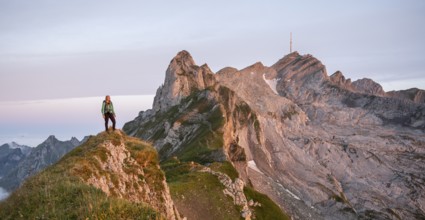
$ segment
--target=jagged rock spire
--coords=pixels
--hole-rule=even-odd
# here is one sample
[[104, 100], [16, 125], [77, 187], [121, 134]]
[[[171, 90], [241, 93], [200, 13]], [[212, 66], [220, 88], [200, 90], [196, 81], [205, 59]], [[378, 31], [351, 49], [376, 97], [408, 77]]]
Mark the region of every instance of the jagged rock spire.
[[157, 91], [153, 106], [154, 111], [163, 111], [179, 103], [184, 98], [188, 96], [193, 92], [207, 88], [215, 83], [214, 75], [208, 65], [197, 66], [189, 52], [183, 50], [178, 53], [171, 61], [167, 69], [164, 83]]

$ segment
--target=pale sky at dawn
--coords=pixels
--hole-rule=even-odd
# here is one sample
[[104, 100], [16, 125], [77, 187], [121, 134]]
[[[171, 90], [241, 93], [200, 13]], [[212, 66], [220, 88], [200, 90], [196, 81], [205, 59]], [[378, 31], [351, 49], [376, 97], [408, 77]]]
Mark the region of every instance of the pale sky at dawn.
[[0, 101], [9, 101], [114, 95], [152, 95], [163, 81], [168, 63], [177, 52], [184, 49], [190, 52], [198, 64], [208, 63], [215, 72], [226, 66], [243, 68], [259, 61], [269, 66], [289, 52], [289, 33], [293, 32], [294, 48], [302, 54], [312, 54], [323, 62], [327, 67], [329, 75], [340, 69], [347, 78], [357, 79], [365, 77], [371, 78], [383, 85], [385, 91], [415, 87], [425, 89], [425, 1], [418, 0], [394, 1], [389, 0], [361, 1], [341, 1], [333, 0], [311, 1], [165, 1], [45, 0], [30, 1], [22, 0], [0, 0]]

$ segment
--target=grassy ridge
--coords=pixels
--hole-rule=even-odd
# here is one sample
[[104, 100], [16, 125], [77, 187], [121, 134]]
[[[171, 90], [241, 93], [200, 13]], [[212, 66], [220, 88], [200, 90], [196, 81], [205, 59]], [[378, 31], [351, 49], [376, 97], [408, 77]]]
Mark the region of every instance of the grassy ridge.
[[[161, 165], [165, 172], [172, 197], [180, 212], [190, 219], [241, 219], [240, 213], [241, 207], [235, 205], [233, 200], [228, 196], [224, 195], [223, 191], [224, 187], [214, 175], [197, 171], [202, 167], [195, 163], [179, 161], [176, 157], [168, 160]], [[249, 187], [244, 187], [244, 193], [248, 201], [252, 200], [261, 204], [261, 206], [251, 207], [256, 220], [265, 220], [269, 219], [278, 220], [290, 220], [289, 216], [284, 213], [268, 196], [258, 192]], [[231, 163], [227, 162], [214, 162], [208, 166], [213, 170], [227, 174], [233, 181], [239, 175]]]
[[150, 179], [155, 179], [152, 177], [164, 177], [159, 169], [149, 169], [149, 167], [157, 166], [158, 162], [158, 158], [155, 150], [151, 147], [133, 138], [121, 138], [119, 133], [114, 132], [110, 134], [102, 133], [95, 137], [91, 137], [85, 144], [75, 149], [63, 158], [56, 164], [48, 168], [37, 175], [30, 178], [16, 191], [6, 200], [0, 203], [0, 219], [164, 219], [161, 215], [147, 205], [142, 203], [136, 203], [123, 199], [108, 196], [102, 191], [83, 182], [83, 180], [94, 174], [93, 170], [99, 170], [99, 162], [95, 157], [106, 161], [108, 152], [103, 148], [97, 146], [105, 141], [109, 141], [116, 145], [121, 144], [124, 140], [131, 154], [137, 161], [146, 165], [146, 175], [150, 175]]
[[23, 186], [10, 196], [10, 198], [0, 204], [0, 219], [96, 219], [161, 219], [160, 215], [146, 205], [139, 203], [133, 203], [125, 200], [107, 196], [104, 192], [94, 187], [88, 185], [75, 178], [57, 173], [53, 173], [49, 171], [45, 171], [40, 174], [28, 180]]
[[248, 201], [252, 199], [253, 201], [258, 202], [262, 205], [261, 206], [257, 206], [252, 209], [254, 209], [253, 213], [255, 216], [257, 220], [266, 220], [270, 219], [277, 220], [290, 220], [289, 216], [284, 213], [268, 196], [263, 194], [256, 191], [250, 187], [244, 187], [244, 193], [246, 196]]
[[[167, 180], [173, 200], [181, 213], [189, 219], [202, 219], [206, 220], [211, 219], [240, 219], [240, 207], [234, 205], [233, 199], [223, 193], [224, 186], [219, 181], [216, 176], [208, 173], [198, 172], [199, 166], [198, 164], [189, 162], [181, 162], [176, 159], [172, 159], [163, 164], [162, 167], [165, 171], [167, 176]], [[221, 163], [214, 163], [215, 168], [219, 169], [221, 167]]]

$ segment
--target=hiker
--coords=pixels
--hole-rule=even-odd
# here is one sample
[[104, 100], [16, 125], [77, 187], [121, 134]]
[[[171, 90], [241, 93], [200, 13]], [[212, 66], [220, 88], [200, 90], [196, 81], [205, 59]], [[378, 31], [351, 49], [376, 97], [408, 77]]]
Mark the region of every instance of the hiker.
[[115, 123], [116, 125], [115, 116], [116, 118], [113, 106], [113, 104], [109, 95], [108, 94], [105, 98], [105, 99], [103, 102], [101, 111], [104, 119], [105, 121], [105, 131], [108, 131], [108, 122], [110, 118], [113, 124], [113, 130], [115, 130]]

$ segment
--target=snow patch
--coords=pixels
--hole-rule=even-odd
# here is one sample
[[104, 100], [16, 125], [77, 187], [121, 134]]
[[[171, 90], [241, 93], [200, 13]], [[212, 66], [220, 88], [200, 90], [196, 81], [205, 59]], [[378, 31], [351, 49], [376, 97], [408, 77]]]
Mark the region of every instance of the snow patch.
[[264, 173], [260, 171], [256, 164], [254, 160], [250, 160], [249, 162], [248, 160], [248, 167], [262, 174], [264, 174]]
[[260, 171], [256, 164], [254, 160], [250, 160], [249, 162], [248, 160], [248, 167], [262, 174], [265, 174], [261, 171]]
[[267, 83], [274, 93], [278, 95], [277, 88], [276, 90], [277, 84], [277, 82], [281, 79], [279, 78], [274, 79], [270, 80], [269, 80], [265, 78], [265, 72], [263, 75], [263, 80]]
[[298, 200], [302, 200], [300, 198], [290, 191], [284, 187], [283, 186], [282, 184], [278, 183], [279, 186], [283, 188], [286, 192], [294, 198]]

